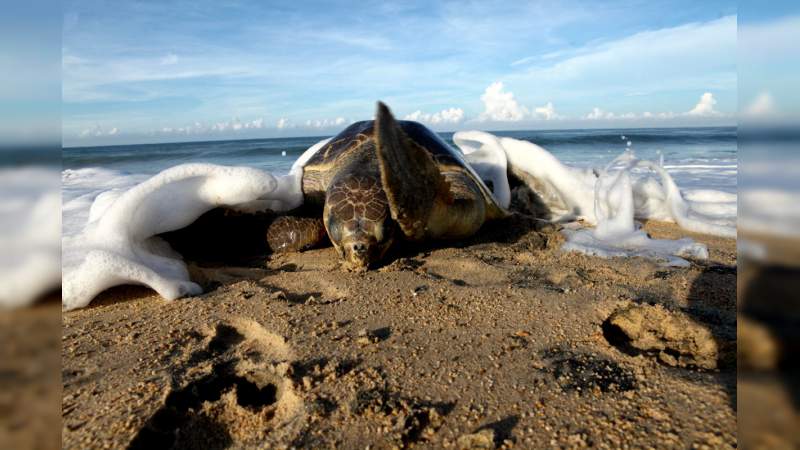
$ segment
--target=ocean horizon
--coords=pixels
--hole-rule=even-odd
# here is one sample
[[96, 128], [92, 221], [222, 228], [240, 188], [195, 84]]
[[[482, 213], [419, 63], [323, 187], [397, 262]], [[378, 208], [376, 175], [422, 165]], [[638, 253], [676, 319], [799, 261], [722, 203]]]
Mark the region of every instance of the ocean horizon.
[[[708, 162], [729, 169], [731, 164], [736, 164], [736, 157], [738, 129], [734, 126], [724, 127], [637, 128], [580, 129], [568, 130], [531, 130], [491, 131], [494, 135], [529, 141], [546, 148], [566, 164], [581, 167], [588, 167], [608, 162], [624, 150], [631, 149], [641, 158], [660, 159], [661, 154], [668, 165]], [[130, 174], [154, 174], [174, 165], [191, 162], [205, 162], [226, 165], [243, 165], [280, 173], [287, 171], [296, 158], [311, 145], [332, 135], [215, 140], [76, 147], [62, 147], [62, 169], [67, 170], [97, 168], [117, 170]], [[440, 137], [451, 146], [454, 132], [438, 132]], [[736, 187], [718, 180], [710, 188]]]
[[[153, 142], [140, 142], [113, 144], [76, 145], [72, 143], [68, 145], [61, 144], [61, 149], [69, 149], [130, 146], [166, 144], [179, 144], [225, 142], [242, 141], [252, 141], [276, 139], [308, 139], [315, 138], [322, 139], [331, 137], [345, 128], [343, 127], [332, 134], [328, 133], [304, 135], [299, 135], [252, 137], [246, 137], [235, 139], [206, 139], [202, 138], [191, 140], [169, 140]], [[738, 125], [717, 125], [713, 126], [676, 126], [654, 127], [615, 127], [585, 128], [543, 129], [491, 129], [479, 130], [498, 135], [509, 133], [529, 132], [534, 133], [569, 132], [591, 131], [654, 130], [697, 129], [729, 129], [738, 130]], [[448, 131], [433, 131], [439, 135], [451, 135], [461, 130], [450, 130]]]

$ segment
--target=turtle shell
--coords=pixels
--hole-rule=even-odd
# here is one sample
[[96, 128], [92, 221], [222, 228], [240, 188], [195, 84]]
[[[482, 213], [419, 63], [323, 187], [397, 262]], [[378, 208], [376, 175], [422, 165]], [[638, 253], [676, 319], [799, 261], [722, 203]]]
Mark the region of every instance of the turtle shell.
[[[427, 127], [417, 122], [411, 121], [397, 121], [407, 137], [426, 150], [433, 157], [441, 171], [462, 171], [476, 181], [480, 187], [486, 201], [496, 204], [490, 190], [465, 160], [461, 152], [453, 148]], [[375, 121], [370, 120], [353, 123], [333, 138], [315, 154], [311, 157], [304, 168], [318, 170], [336, 170], [338, 160], [345, 159], [350, 151], [361, 146], [370, 141], [374, 144], [375, 140]]]

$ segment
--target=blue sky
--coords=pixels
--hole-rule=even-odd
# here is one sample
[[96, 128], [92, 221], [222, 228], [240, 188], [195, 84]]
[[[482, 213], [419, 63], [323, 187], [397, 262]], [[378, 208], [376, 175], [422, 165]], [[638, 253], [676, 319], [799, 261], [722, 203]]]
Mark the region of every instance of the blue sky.
[[0, 95], [0, 148], [9, 145], [43, 145], [60, 148], [60, 133], [61, 80], [60, 76], [61, 54], [61, 6], [50, 0], [32, 0], [4, 6], [0, 19]]
[[736, 123], [737, 106], [737, 2], [694, 1], [546, 2], [383, 2], [237, 2], [233, 1], [117, 2], [83, 1], [63, 2], [63, 138], [65, 145], [80, 145], [331, 134], [353, 121], [371, 118], [378, 98], [388, 103], [397, 116], [423, 121], [438, 130], [475, 129], [545, 129], [599, 127], [698, 126]]

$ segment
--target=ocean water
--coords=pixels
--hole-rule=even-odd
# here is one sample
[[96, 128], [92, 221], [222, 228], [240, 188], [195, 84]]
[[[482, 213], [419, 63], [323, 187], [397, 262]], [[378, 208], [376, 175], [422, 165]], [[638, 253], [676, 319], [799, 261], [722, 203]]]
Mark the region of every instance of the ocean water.
[[[663, 154], [665, 166], [681, 187], [720, 189], [732, 193], [736, 192], [737, 164], [737, 129], [733, 127], [706, 128], [615, 129], [593, 130], [514, 131], [491, 132], [496, 135], [530, 141], [545, 148], [567, 165], [581, 167], [602, 167], [625, 149], [633, 149], [640, 158], [658, 160], [659, 152]], [[287, 172], [294, 160], [306, 149], [327, 136], [309, 137], [131, 145], [94, 147], [75, 147], [62, 149], [63, 170], [94, 168], [108, 169], [126, 175], [151, 175], [174, 165], [190, 162], [204, 162], [227, 165], [243, 165], [280, 173]], [[440, 133], [441, 137], [452, 145], [452, 133]]]
[[[66, 148], [62, 149], [62, 197], [64, 209], [63, 218], [65, 231], [78, 231], [88, 218], [89, 207], [98, 194], [105, 191], [126, 189], [169, 167], [188, 162], [202, 162], [259, 168], [278, 174], [286, 173], [299, 155], [309, 147], [327, 136], [262, 139]], [[597, 130], [500, 131], [493, 134], [532, 142], [543, 147], [569, 166], [586, 168], [603, 167], [625, 150], [632, 149], [640, 158], [658, 161], [663, 156], [664, 166], [681, 189], [712, 189], [733, 193], [737, 192], [737, 127], [715, 127], [711, 128], [610, 129]], [[440, 133], [441, 138], [452, 145], [452, 133]]]

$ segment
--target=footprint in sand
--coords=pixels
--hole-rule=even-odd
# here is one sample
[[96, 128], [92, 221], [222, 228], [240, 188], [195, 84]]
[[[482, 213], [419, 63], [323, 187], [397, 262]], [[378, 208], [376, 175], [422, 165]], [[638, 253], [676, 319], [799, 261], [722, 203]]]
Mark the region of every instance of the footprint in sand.
[[292, 439], [303, 427], [305, 420], [305, 409], [303, 401], [297, 393], [287, 372], [293, 359], [292, 351], [283, 338], [268, 331], [255, 321], [241, 318], [235, 318], [218, 324], [207, 335], [207, 343], [203, 349], [192, 354], [185, 365], [175, 373], [184, 373], [165, 397], [161, 406], [138, 432], [129, 445], [128, 449], [174, 448], [193, 448], [216, 449], [235, 447], [263, 446], [272, 442], [285, 442]]

